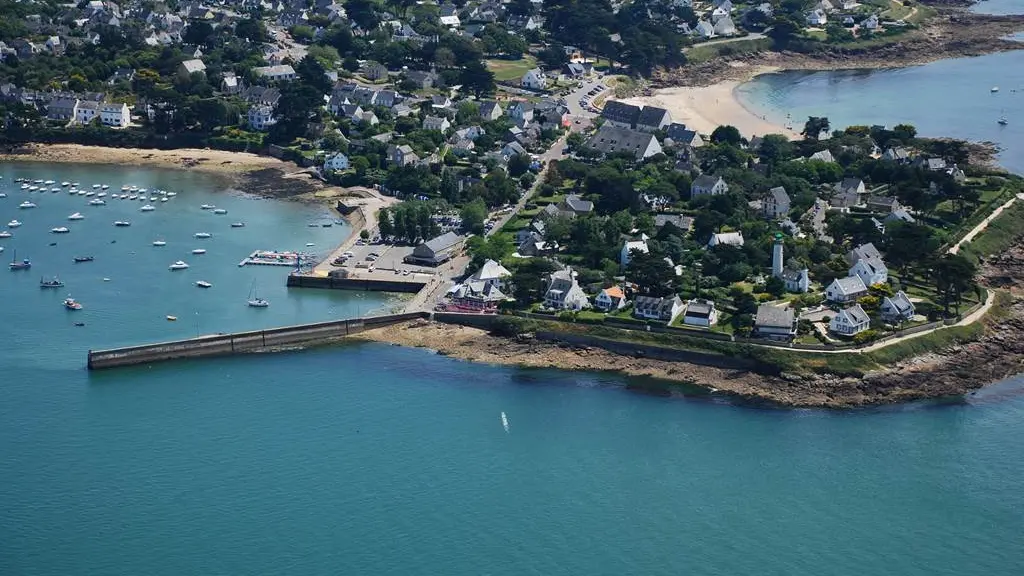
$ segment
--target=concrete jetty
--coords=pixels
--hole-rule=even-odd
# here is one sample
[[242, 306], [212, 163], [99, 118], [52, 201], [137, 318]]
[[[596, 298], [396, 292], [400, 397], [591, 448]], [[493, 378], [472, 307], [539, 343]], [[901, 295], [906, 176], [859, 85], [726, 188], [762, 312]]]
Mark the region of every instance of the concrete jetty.
[[289, 326], [264, 330], [212, 335], [173, 341], [103, 350], [90, 350], [88, 354], [88, 368], [92, 370], [151, 363], [177, 359], [227, 355], [241, 353], [271, 351], [297, 346], [320, 344], [367, 330], [410, 320], [430, 316], [421, 312], [414, 312]]

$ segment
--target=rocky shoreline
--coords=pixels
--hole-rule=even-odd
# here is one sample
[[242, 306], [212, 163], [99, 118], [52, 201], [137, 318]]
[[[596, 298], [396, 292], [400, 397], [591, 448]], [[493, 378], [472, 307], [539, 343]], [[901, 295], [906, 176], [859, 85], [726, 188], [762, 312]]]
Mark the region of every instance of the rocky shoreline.
[[984, 265], [981, 275], [982, 283], [1004, 291], [1004, 304], [983, 319], [984, 333], [974, 341], [949, 346], [907, 359], [859, 378], [838, 376], [830, 373], [765, 375], [739, 369], [730, 369], [620, 355], [599, 348], [564, 344], [525, 337], [507, 338], [495, 336], [479, 329], [420, 320], [365, 332], [355, 338], [364, 340], [431, 349], [441, 354], [468, 361], [524, 367], [613, 372], [629, 376], [649, 377], [664, 382], [662, 386], [644, 386], [645, 390], [665, 394], [683, 394], [690, 385], [713, 393], [789, 407], [850, 408], [936, 398], [960, 396], [1024, 371], [1024, 292], [1024, 243], [1019, 243]]
[[785, 51], [725, 56], [704, 62], [661, 71], [652, 78], [647, 90], [676, 86], [706, 86], [728, 80], [746, 81], [768, 69], [777, 71], [788, 70], [822, 71], [829, 70], [898, 68], [925, 64], [945, 59], [967, 57], [1024, 49], [1024, 43], [1005, 38], [1024, 30], [1024, 15], [1000, 16], [970, 13], [958, 8], [940, 8], [941, 14], [919, 29], [908, 32], [897, 43], [869, 48], [847, 48], [836, 46], [814, 54], [807, 54]]

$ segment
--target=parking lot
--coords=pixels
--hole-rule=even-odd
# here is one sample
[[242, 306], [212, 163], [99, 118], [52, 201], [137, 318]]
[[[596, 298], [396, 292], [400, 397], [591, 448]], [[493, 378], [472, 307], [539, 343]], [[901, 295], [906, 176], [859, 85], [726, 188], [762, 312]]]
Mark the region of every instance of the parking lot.
[[402, 260], [413, 251], [413, 246], [399, 246], [388, 244], [372, 244], [359, 241], [347, 251], [348, 255], [341, 261], [337, 260], [331, 263], [333, 267], [347, 270], [348, 275], [364, 276], [371, 275], [379, 277], [381, 273], [406, 275], [417, 273], [434, 274], [438, 271], [431, 267], [408, 264]]

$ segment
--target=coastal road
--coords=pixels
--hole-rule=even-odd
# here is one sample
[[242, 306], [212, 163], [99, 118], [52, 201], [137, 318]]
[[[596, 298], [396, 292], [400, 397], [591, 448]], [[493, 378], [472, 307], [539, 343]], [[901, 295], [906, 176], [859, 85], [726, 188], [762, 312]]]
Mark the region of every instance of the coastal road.
[[1024, 192], [1015, 196], [999, 207], [974, 228], [970, 231], [959, 241], [953, 246], [949, 248], [948, 253], [953, 254], [957, 254], [963, 244], [970, 242], [974, 238], [981, 232], [997, 217], [1006, 209], [1010, 207], [1016, 200], [1020, 199], [1024, 200]]
[[533, 196], [541, 184], [546, 174], [552, 160], [558, 160], [565, 157], [565, 147], [568, 133], [556, 140], [548, 150], [538, 156], [538, 159], [543, 162], [543, 169], [538, 173], [533, 185], [521, 197], [512, 210], [501, 217], [490, 230], [485, 233], [485, 236], [491, 236], [501, 229], [504, 225], [521, 211]]

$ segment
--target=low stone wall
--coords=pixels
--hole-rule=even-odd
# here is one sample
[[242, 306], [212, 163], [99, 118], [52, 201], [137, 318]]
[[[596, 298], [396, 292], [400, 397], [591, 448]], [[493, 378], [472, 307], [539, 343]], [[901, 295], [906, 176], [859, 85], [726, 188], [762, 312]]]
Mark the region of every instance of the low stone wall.
[[88, 369], [99, 369], [149, 363], [184, 358], [192, 358], [271, 350], [277, 348], [315, 344], [326, 342], [370, 329], [424, 317], [424, 312], [408, 313], [290, 326], [272, 329], [201, 337], [183, 340], [97, 351], [90, 350], [88, 356]]
[[425, 282], [402, 280], [383, 280], [360, 278], [344, 278], [325, 276], [315, 276], [300, 274], [290, 274], [287, 280], [287, 286], [291, 287], [367, 291], [415, 293], [419, 292], [426, 284]]

